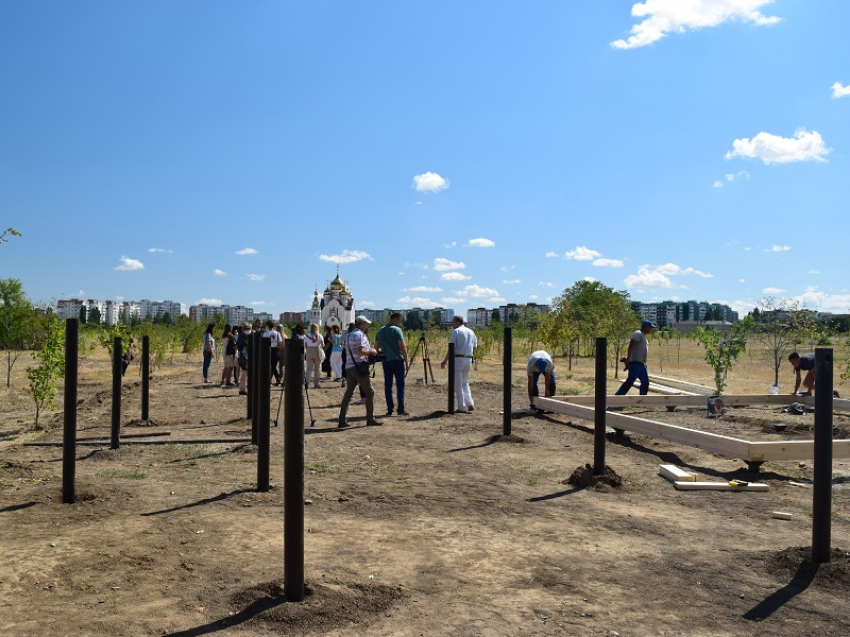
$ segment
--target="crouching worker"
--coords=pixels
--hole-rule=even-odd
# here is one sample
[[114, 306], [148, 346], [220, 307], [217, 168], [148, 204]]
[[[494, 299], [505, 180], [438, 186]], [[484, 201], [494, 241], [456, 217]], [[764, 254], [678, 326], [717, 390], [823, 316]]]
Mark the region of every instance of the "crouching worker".
[[544, 376], [544, 397], [551, 397], [555, 395], [556, 389], [556, 380], [554, 363], [550, 355], [546, 351], [540, 350], [532, 353], [528, 361], [527, 367], [528, 385], [528, 393], [531, 409], [536, 409], [533, 400], [535, 396], [539, 396], [538, 385], [538, 381], [541, 374]]
[[[789, 361], [794, 368], [796, 379], [793, 394], [796, 395], [800, 387], [801, 383], [805, 391], [800, 395], [807, 396], [811, 396], [815, 386], [815, 353], [809, 353], [800, 355], [796, 352], [789, 355]], [[803, 371], [807, 372], [804, 377], [800, 376]]]

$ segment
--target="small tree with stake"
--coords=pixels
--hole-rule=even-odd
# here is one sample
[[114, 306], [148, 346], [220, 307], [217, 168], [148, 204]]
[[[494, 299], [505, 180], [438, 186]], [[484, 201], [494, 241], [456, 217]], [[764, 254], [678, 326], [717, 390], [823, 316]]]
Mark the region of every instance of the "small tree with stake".
[[64, 325], [50, 312], [47, 317], [47, 329], [45, 339], [41, 347], [34, 354], [34, 358], [39, 364], [26, 370], [30, 385], [30, 389], [36, 410], [34, 427], [38, 428], [40, 415], [45, 406], [55, 408], [53, 400], [57, 392], [57, 380], [64, 376], [65, 357], [64, 346], [65, 330]]
[[714, 378], [717, 394], [722, 394], [725, 388], [729, 370], [733, 367], [740, 354], [746, 351], [747, 339], [754, 322], [753, 317], [749, 316], [747, 318], [734, 324], [730, 330], [724, 331], [699, 327], [695, 333], [695, 337], [705, 350], [705, 361], [714, 369]]

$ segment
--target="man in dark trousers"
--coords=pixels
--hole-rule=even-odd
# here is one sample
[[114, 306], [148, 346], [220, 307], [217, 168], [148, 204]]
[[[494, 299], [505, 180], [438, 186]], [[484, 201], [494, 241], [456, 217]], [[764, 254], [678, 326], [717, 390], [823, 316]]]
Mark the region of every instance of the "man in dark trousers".
[[[805, 391], [800, 394], [804, 396], [811, 396], [815, 386], [815, 353], [809, 353], [800, 355], [796, 352], [790, 354], [788, 359], [794, 368], [796, 377], [794, 390], [792, 393], [796, 395], [802, 382]], [[805, 371], [805, 378], [800, 374]]]
[[647, 395], [649, 387], [649, 380], [646, 362], [648, 351], [648, 342], [647, 337], [656, 327], [650, 320], [644, 320], [639, 331], [635, 331], [631, 336], [625, 361], [628, 372], [627, 378], [614, 395], [625, 395], [632, 387], [636, 379], [642, 381], [639, 390], [641, 395]]
[[404, 335], [401, 329], [402, 317], [399, 312], [392, 312], [389, 323], [380, 328], [376, 335], [376, 348], [379, 354], [383, 354], [385, 358], [382, 362], [383, 371], [385, 380], [385, 396], [387, 407], [387, 416], [392, 416], [395, 407], [392, 395], [393, 380], [395, 380], [398, 400], [398, 415], [409, 415], [405, 408], [405, 376], [409, 364]]

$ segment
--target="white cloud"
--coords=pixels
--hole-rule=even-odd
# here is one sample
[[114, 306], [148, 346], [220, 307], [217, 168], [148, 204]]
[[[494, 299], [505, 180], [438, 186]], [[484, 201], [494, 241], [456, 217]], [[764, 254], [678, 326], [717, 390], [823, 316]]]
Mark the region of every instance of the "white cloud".
[[499, 269], [503, 272], [510, 272], [514, 270], [516, 266], [514, 265], [510, 265], [512, 266], [504, 266]]
[[413, 188], [420, 192], [438, 192], [449, 187], [449, 182], [437, 173], [427, 172], [413, 177]]
[[159, 248], [149, 248], [147, 251], [150, 253], [166, 253], [170, 254], [174, 252], [171, 250]]
[[597, 282], [595, 281], [598, 280], [593, 277], [589, 276], [585, 276], [582, 280], [586, 282], [591, 282], [589, 283]]
[[638, 288], [673, 288], [672, 281], [664, 274], [658, 270], [652, 270], [647, 267], [643, 267], [639, 269], [637, 274], [630, 275], [623, 281], [627, 289]]
[[832, 98], [837, 99], [843, 97], [850, 96], [850, 85], [844, 86], [839, 82], [835, 82], [832, 87]]
[[365, 251], [353, 250], [344, 249], [340, 255], [330, 255], [320, 254], [319, 259], [323, 261], [339, 264], [345, 264], [357, 262], [363, 260], [373, 260], [371, 256]]
[[631, 12], [632, 16], [644, 19], [630, 29], [631, 36], [626, 40], [617, 40], [611, 43], [612, 48], [629, 49], [645, 46], [657, 41], [671, 33], [681, 33], [691, 30], [718, 26], [726, 21], [737, 20], [763, 25], [775, 24], [781, 20], [776, 17], [769, 17], [762, 14], [758, 9], [774, 0], [646, 0], [646, 2], [633, 4]]
[[812, 286], [807, 288], [804, 293], [793, 298], [803, 306], [820, 311], [826, 311], [840, 313], [847, 313], [850, 309], [850, 295], [846, 294], [838, 295], [829, 294], [819, 291], [817, 287]]
[[702, 272], [690, 267], [686, 268], [682, 268], [676, 264], [668, 263], [655, 268], [657, 271], [665, 275], [696, 275], [705, 278], [713, 278], [712, 274]]
[[556, 258], [560, 255], [559, 254], [553, 251], [547, 251], [544, 256], [547, 258]]
[[505, 303], [507, 302], [506, 298], [498, 296], [495, 296], [488, 299], [488, 302], [493, 303]]
[[578, 260], [592, 260], [602, 256], [600, 252], [588, 248], [584, 246], [577, 246], [575, 250], [565, 252], [565, 258], [569, 260], [571, 259]]
[[547, 288], [554, 288], [555, 286], [552, 282], [546, 281], [542, 281], [537, 284]]
[[624, 261], [615, 259], [599, 258], [594, 260], [592, 264], [593, 266], [602, 267], [613, 267], [618, 268], [624, 266]]
[[723, 183], [721, 181], [717, 180], [713, 183], [713, 188], [721, 188], [723, 187]]
[[451, 249], [456, 247], [458, 242], [454, 241], [450, 243], [444, 243], [443, 246], [446, 249]]
[[765, 165], [809, 161], [827, 161], [823, 158], [831, 151], [826, 146], [820, 134], [816, 130], [810, 133], [804, 129], [798, 129], [795, 133], [793, 138], [785, 138], [764, 132], [759, 133], [751, 139], [747, 138], [733, 140], [733, 150], [728, 152], [725, 157], [727, 160], [737, 157], [761, 159]]
[[215, 298], [202, 298], [198, 300], [198, 305], [208, 305], [212, 306], [217, 305], [222, 305], [222, 300]]
[[807, 271], [807, 274], [813, 275], [817, 275], [821, 274], [821, 272], [813, 269], [814, 270], [811, 270]]
[[531, 300], [535, 300], [539, 298], [539, 296], [537, 295], [530, 295], [527, 297]]
[[771, 252], [783, 252], [790, 251], [791, 247], [787, 245], [779, 245], [773, 244], [770, 249], [764, 251]]
[[250, 304], [251, 307], [260, 307], [268, 305], [268, 303], [264, 301], [252, 301]]
[[473, 247], [480, 247], [484, 248], [489, 247], [495, 247], [495, 242], [489, 239], [483, 238], [470, 239], [466, 246]]
[[503, 280], [502, 283], [508, 285], [513, 285], [521, 283], [521, 279], [513, 279], [511, 280]]
[[250, 273], [246, 275], [246, 279], [247, 278], [251, 281], [257, 282], [262, 281], [265, 279], [265, 275], [262, 275]]
[[114, 270], [119, 271], [131, 271], [140, 270], [144, 269], [144, 265], [141, 261], [124, 256], [120, 257], [121, 264], [115, 267]]
[[736, 173], [729, 173], [725, 174], [726, 181], [732, 182], [738, 179], [743, 179], [750, 180], [750, 174], [746, 171], [740, 171]]
[[785, 291], [786, 290], [774, 287], [768, 287], [763, 289], [762, 288], [762, 293], [765, 294], [779, 294]]
[[435, 307], [437, 304], [431, 299], [423, 297], [415, 297], [405, 296], [396, 300], [396, 303], [403, 305], [417, 307]]
[[499, 296], [499, 292], [494, 289], [480, 286], [476, 284], [464, 286], [463, 290], [458, 290], [457, 294], [462, 297], [471, 297], [478, 298]]
[[375, 306], [375, 302], [366, 300], [368, 301], [360, 301], [359, 304], [362, 307], [373, 307]]
[[226, 276], [226, 272], [220, 269], [215, 269], [213, 272], [214, 276], [221, 277]]
[[434, 270], [439, 271], [443, 271], [458, 270], [466, 268], [465, 263], [452, 261], [448, 259], [442, 258], [434, 258]]
[[246, 256], [250, 256], [257, 255], [258, 251], [253, 248], [248, 247], [237, 251], [236, 252], [237, 255]]
[[418, 287], [406, 288], [401, 291], [408, 292], [440, 292], [443, 290], [438, 287], [420, 286], [416, 286]]
[[405, 262], [404, 265], [405, 268], [412, 268], [410, 267], [425, 269], [425, 270], [429, 269], [429, 268], [428, 264], [423, 263], [411, 262]]
[[740, 278], [738, 282], [742, 284], [746, 282], [744, 278]]
[[459, 297], [444, 297], [440, 300], [443, 304], [448, 305], [457, 304], [466, 302], [466, 299]]
[[441, 275], [441, 280], [450, 281], [460, 281], [469, 280], [473, 277], [457, 272], [446, 272]]

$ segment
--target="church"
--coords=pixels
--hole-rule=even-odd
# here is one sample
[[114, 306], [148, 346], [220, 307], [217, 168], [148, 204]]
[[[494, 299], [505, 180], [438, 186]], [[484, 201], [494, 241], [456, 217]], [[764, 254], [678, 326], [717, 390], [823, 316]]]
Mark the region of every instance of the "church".
[[314, 293], [314, 297], [310, 311], [310, 324], [315, 323], [319, 325], [332, 327], [337, 324], [343, 330], [354, 321], [355, 315], [354, 299], [350, 290], [341, 278], [337, 269], [337, 275], [324, 291], [320, 300], [317, 289]]

